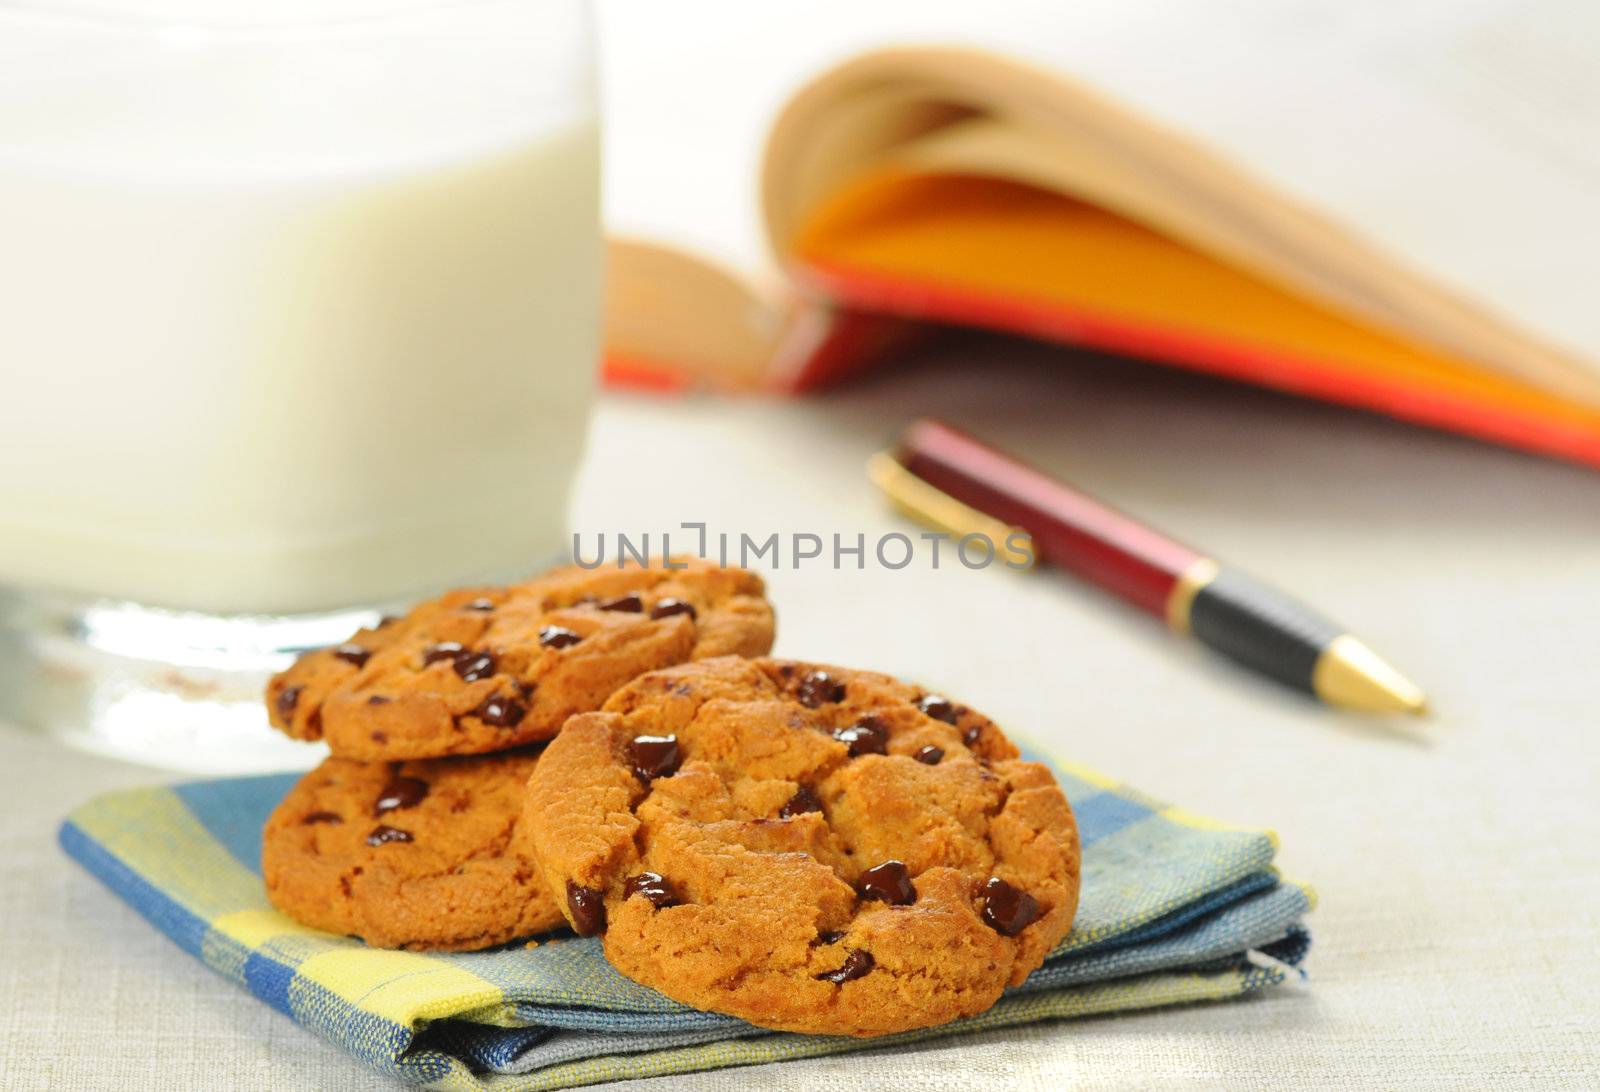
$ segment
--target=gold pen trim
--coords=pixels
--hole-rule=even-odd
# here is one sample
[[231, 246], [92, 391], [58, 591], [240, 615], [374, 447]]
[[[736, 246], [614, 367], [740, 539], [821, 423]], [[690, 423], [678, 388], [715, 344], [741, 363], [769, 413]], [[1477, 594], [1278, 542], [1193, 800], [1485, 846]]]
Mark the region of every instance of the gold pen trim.
[[1196, 596], [1219, 575], [1220, 567], [1214, 559], [1207, 557], [1199, 557], [1194, 560], [1180, 575], [1170, 592], [1166, 603], [1165, 618], [1169, 627], [1174, 633], [1184, 636], [1191, 635], [1191, 612]]
[[1011, 544], [1012, 536], [1028, 536], [1026, 531], [989, 516], [957, 500], [913, 473], [888, 452], [879, 452], [868, 458], [867, 469], [869, 478], [888, 498], [897, 510], [916, 521], [960, 538], [970, 535], [980, 535], [991, 541], [998, 559], [1017, 569], [1032, 567], [1034, 560], [1033, 552], [1016, 549]]
[[1423, 691], [1354, 636], [1344, 634], [1337, 637], [1323, 650], [1313, 669], [1312, 685], [1317, 696], [1330, 705], [1367, 713], [1406, 713], [1419, 716], [1427, 714], [1427, 701]]

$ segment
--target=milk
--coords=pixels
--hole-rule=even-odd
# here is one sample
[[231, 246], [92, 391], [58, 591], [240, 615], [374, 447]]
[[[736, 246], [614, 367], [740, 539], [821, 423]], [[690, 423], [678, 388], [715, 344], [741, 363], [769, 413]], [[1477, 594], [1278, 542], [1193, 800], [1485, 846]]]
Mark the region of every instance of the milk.
[[528, 56], [515, 32], [564, 6], [510, 5], [504, 35], [438, 33], [438, 20], [368, 29], [295, 28], [262, 36], [182, 26], [153, 33], [70, 23], [0, 27], [0, 584], [61, 589], [203, 612], [289, 613], [400, 599], [463, 580], [532, 568], [559, 550], [570, 478], [581, 450], [597, 355], [600, 265], [596, 131], [585, 58]]

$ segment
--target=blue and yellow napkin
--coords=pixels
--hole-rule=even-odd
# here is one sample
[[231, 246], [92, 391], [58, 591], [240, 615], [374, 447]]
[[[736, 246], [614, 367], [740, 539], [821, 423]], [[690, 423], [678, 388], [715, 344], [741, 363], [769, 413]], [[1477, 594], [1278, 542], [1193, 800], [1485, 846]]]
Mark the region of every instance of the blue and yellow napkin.
[[1074, 929], [1043, 967], [986, 1013], [941, 1027], [868, 1040], [767, 1032], [730, 1017], [695, 1011], [617, 975], [602, 958], [597, 941], [569, 937], [478, 953], [429, 955], [371, 949], [360, 942], [302, 927], [269, 906], [259, 874], [263, 822], [297, 775], [220, 780], [108, 794], [73, 812], [59, 832], [65, 850], [184, 949], [306, 1027], [334, 1041], [370, 1065], [405, 1081], [447, 1089], [547, 1089], [844, 1052], [985, 1028], [1235, 997], [1280, 983], [1304, 959], [1310, 939], [1300, 920], [1311, 907], [1310, 889], [1281, 880], [1272, 865], [1277, 839], [1269, 832], [1229, 826], [1168, 806], [1083, 768], [1053, 763], [1075, 810], [1084, 842], [1082, 899]]

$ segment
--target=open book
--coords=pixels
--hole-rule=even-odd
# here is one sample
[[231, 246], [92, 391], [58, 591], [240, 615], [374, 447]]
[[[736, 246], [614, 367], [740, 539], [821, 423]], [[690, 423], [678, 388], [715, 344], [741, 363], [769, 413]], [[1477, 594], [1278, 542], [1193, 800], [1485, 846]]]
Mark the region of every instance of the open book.
[[[613, 377], [810, 388], [860, 369], [930, 323], [966, 323], [1197, 369], [1600, 466], [1600, 154], [1594, 141], [1564, 144], [1594, 126], [1600, 81], [1581, 57], [1559, 72], [1561, 28], [1516, 22], [1513, 4], [1481, 57], [1459, 25], [1413, 57], [1358, 19], [1323, 28], [1312, 50], [1278, 62], [1323, 65], [1333, 94], [1297, 95], [1298, 84], [1215, 57], [1209, 80], [1076, 70], [1071, 50], [908, 47], [871, 50], [811, 81], [776, 118], [766, 144], [760, 198], [768, 245], [782, 277], [766, 279], [648, 239], [614, 239], [607, 311], [607, 358]], [[1277, 31], [1267, 13], [1232, 28], [1257, 50]]]

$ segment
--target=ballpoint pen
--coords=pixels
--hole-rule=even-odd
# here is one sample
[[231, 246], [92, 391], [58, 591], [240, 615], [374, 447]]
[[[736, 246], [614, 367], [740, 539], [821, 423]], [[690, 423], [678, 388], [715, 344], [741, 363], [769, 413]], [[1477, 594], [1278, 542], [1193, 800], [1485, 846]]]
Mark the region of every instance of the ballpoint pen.
[[[1066, 484], [1016, 460], [941, 422], [923, 419], [905, 431], [895, 452], [875, 455], [868, 468], [873, 481], [908, 515], [957, 535], [983, 535], [1017, 568], [1031, 558], [1072, 572], [1164, 620], [1175, 633], [1190, 636], [1237, 661], [1334, 706], [1371, 713], [1425, 713], [1424, 692], [1355, 637], [1288, 596], [1207, 555], [1182, 544]], [[1030, 538], [1028, 552], [1007, 547], [1019, 529]]]

